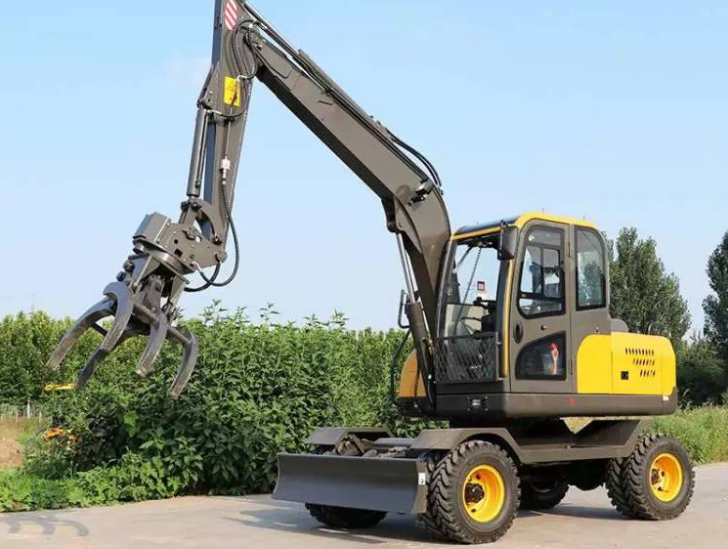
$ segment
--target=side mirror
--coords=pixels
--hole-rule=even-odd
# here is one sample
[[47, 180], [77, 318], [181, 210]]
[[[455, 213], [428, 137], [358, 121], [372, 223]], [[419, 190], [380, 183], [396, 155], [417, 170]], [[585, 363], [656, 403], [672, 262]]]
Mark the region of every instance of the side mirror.
[[498, 260], [511, 260], [515, 258], [517, 253], [519, 230], [516, 226], [509, 226], [504, 223], [501, 226], [501, 230], [499, 235], [498, 252]]

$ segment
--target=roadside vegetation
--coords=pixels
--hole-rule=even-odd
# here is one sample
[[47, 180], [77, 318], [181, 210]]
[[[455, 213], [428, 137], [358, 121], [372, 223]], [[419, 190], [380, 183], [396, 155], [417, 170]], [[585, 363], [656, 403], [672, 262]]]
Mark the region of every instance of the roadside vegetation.
[[[132, 371], [145, 342], [130, 340], [109, 358], [84, 393], [42, 390], [48, 383], [58, 387], [73, 381], [83, 362], [99, 342], [99, 335], [88, 333], [58, 373], [45, 370], [45, 360], [69, 324], [38, 312], [8, 317], [0, 322], [0, 405], [23, 407], [30, 400], [43, 411], [43, 420], [20, 424], [14, 418], [0, 422], [0, 439], [23, 447], [24, 460], [0, 464], [0, 512], [98, 505], [172, 497], [187, 494], [243, 494], [269, 491], [275, 481], [276, 453], [303, 451], [302, 441], [318, 425], [385, 425], [403, 436], [419, 431], [425, 424], [399, 418], [389, 396], [389, 372], [392, 356], [403, 335], [400, 331], [347, 330], [345, 317], [337, 312], [328, 322], [311, 318], [301, 325], [281, 322], [271, 306], [250, 318], [245, 310], [230, 312], [215, 303], [199, 318], [184, 321], [199, 336], [201, 353], [195, 375], [179, 401], [171, 401], [166, 393], [181, 358], [179, 348], [167, 344], [150, 378], [141, 382]], [[654, 419], [650, 427], [682, 439], [696, 462], [728, 461], [728, 315], [728, 234], [711, 258], [708, 269], [713, 293], [705, 300], [706, 330], [686, 339], [691, 321], [677, 279], [663, 268], [654, 241], [640, 238], [634, 230], [623, 230], [612, 246], [613, 314], [641, 331], [667, 335], [676, 345], [682, 409], [675, 416]]]

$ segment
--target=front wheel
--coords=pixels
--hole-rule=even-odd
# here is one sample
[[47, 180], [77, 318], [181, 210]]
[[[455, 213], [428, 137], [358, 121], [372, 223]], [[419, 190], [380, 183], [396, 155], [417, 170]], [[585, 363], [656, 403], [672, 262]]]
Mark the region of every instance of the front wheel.
[[511, 526], [518, 510], [520, 495], [519, 480], [516, 467], [512, 459], [501, 447], [489, 442], [473, 440], [463, 443], [439, 461], [429, 482], [427, 503], [428, 507], [425, 523], [437, 535], [458, 543], [477, 544], [493, 542], [502, 537]]
[[[337, 529], [362, 529], [374, 527], [385, 518], [388, 513], [380, 511], [356, 509], [307, 503], [305, 507], [313, 518], [326, 526]], [[361, 455], [358, 449], [351, 441], [344, 441], [335, 449], [318, 448], [315, 453], [324, 455], [355, 456]]]
[[337, 529], [361, 529], [373, 527], [383, 520], [386, 516], [386, 512], [363, 510], [330, 506], [310, 504], [306, 504], [306, 507], [313, 518], [325, 525]]

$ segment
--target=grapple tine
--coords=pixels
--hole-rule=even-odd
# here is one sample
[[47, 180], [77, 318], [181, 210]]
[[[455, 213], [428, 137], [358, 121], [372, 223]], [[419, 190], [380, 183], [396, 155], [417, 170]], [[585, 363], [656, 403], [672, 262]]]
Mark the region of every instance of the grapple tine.
[[165, 315], [159, 315], [157, 321], [150, 326], [150, 330], [148, 343], [136, 367], [135, 372], [142, 377], [146, 377], [150, 371], [162, 348], [167, 336], [169, 328], [169, 321]]
[[100, 320], [113, 314], [113, 301], [109, 299], [104, 299], [87, 310], [65, 334], [53, 352], [46, 365], [53, 370], [57, 370], [69, 352], [87, 330]]
[[110, 352], [99, 347], [92, 355], [83, 368], [76, 382], [76, 390], [83, 390], [86, 386], [89, 380], [93, 375], [98, 365]]
[[107, 355], [119, 344], [130, 322], [134, 308], [130, 292], [127, 286], [118, 282], [108, 284], [103, 293], [116, 303], [116, 308], [113, 323], [102, 343], [99, 348], [99, 351], [105, 351]]
[[[119, 345], [124, 341], [136, 334], [128, 328], [133, 312], [133, 303], [130, 292], [127, 286], [116, 281], [105, 288], [104, 293], [108, 299], [91, 309], [92, 314], [87, 313], [83, 318], [83, 324], [89, 324], [87, 328], [100, 318], [113, 315], [114, 319], [101, 344], [85, 364], [76, 383], [77, 390], [84, 389], [96, 370], [100, 362], [105, 358]], [[80, 330], [71, 345], [76, 341], [82, 332]], [[76, 332], [72, 329], [70, 334]], [[88, 321], [95, 318], [94, 322]], [[77, 325], [82, 324], [81, 320]]]
[[171, 335], [183, 344], [185, 351], [182, 363], [170, 388], [169, 393], [172, 399], [176, 399], [180, 396], [191, 376], [197, 360], [199, 352], [199, 346], [196, 337], [186, 328], [170, 330]]

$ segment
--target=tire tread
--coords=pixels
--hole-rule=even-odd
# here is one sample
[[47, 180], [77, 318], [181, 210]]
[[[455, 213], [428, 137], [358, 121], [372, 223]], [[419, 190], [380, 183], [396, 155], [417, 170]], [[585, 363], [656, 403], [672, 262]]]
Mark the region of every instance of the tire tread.
[[[520, 502], [520, 487], [516, 465], [508, 454], [500, 447], [490, 442], [478, 440], [471, 440], [463, 443], [441, 460], [435, 468], [428, 487], [428, 509], [423, 521], [430, 531], [438, 537], [443, 537], [451, 541], [467, 544], [494, 542], [505, 534], [514, 521]], [[506, 520], [501, 526], [492, 532], [475, 536], [462, 526], [458, 503], [459, 491], [457, 485], [458, 466], [476, 453], [489, 453], [496, 456], [511, 469], [512, 477], [516, 479], [514, 496], [515, 503]]]

